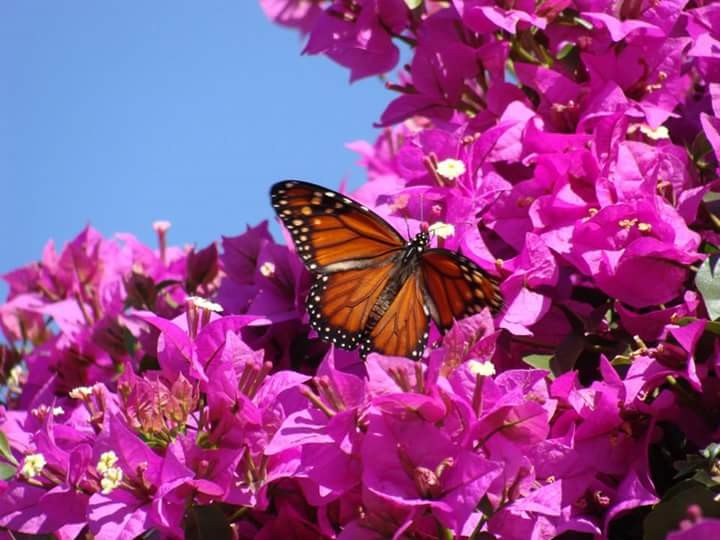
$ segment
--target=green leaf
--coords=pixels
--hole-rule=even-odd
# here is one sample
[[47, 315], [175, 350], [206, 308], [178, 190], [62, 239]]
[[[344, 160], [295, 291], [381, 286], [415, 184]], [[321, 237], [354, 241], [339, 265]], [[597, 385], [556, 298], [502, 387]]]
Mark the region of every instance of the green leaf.
[[696, 482], [710, 489], [714, 489], [718, 487], [718, 483], [716, 478], [711, 476], [706, 470], [702, 470], [697, 472], [693, 475], [692, 479]]
[[7, 439], [4, 433], [0, 430], [0, 455], [4, 456], [8, 461], [14, 465], [18, 465], [18, 462], [13, 455], [11, 450]]
[[[720, 321], [707, 321], [705, 328], [705, 332], [709, 332], [716, 335], [720, 335]], [[678, 326], [683, 326], [692, 323], [700, 319], [694, 317], [683, 317], [677, 321]]]
[[17, 470], [15, 466], [4, 463], [0, 463], [0, 480], [7, 480], [11, 478], [15, 475]]
[[702, 296], [709, 315], [712, 320], [720, 319], [720, 267], [718, 263], [720, 260], [720, 254], [713, 254], [706, 258], [698, 270], [695, 281], [698, 289]]
[[[710, 191], [705, 194], [703, 198], [703, 202], [710, 203], [720, 201], [720, 192]], [[704, 150], [707, 152], [712, 151], [711, 147], [708, 142], [708, 146]], [[704, 141], [707, 142], [707, 140]]]
[[706, 324], [705, 331], [708, 332], [712, 333], [716, 335], [720, 335], [720, 322], [718, 321], [710, 321]]
[[530, 354], [522, 358], [524, 362], [532, 367], [549, 371], [551, 371], [550, 366], [550, 362], [554, 355], [546, 354]]
[[554, 375], [560, 375], [568, 372], [574, 369], [577, 361], [584, 350], [585, 346], [585, 336], [572, 333], [563, 339], [557, 348], [554, 356], [550, 362], [551, 369]]
[[671, 486], [664, 494], [661, 501], [668, 501], [683, 492], [697, 487], [697, 483], [690, 479], [686, 479]]
[[664, 540], [669, 532], [677, 529], [681, 520], [686, 518], [688, 507], [693, 504], [700, 506], [703, 517], [720, 517], [720, 505], [714, 500], [715, 494], [708, 489], [692, 481], [687, 481], [678, 484], [668, 491], [664, 500], [657, 504], [644, 520], [644, 540]]
[[423, 4], [423, 0], [405, 0], [405, 2], [409, 9], [413, 10], [419, 7]]
[[677, 461], [673, 463], [673, 467], [678, 471], [674, 478], [676, 479], [681, 478], [684, 476], [688, 476], [698, 470], [705, 470], [707, 466], [707, 460], [697, 455], [688, 455], [686, 460]]
[[222, 509], [218, 504], [203, 506], [195, 506], [191, 507], [186, 515], [185, 524], [185, 540], [231, 540], [233, 536], [232, 530]]
[[[688, 148], [692, 157], [693, 161], [697, 162], [703, 158], [709, 153], [712, 152], [712, 147], [705, 133], [701, 129]], [[707, 195], [703, 198], [707, 197]]]

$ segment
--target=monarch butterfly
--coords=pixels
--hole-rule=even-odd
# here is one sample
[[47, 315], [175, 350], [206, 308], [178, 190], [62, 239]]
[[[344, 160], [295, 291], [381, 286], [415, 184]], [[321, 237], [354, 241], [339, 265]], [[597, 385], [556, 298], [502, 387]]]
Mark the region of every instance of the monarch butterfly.
[[373, 211], [341, 194], [314, 184], [292, 180], [274, 184], [270, 192], [272, 205], [291, 235], [299, 255], [314, 277], [306, 303], [312, 326], [322, 338], [344, 349], [354, 349], [359, 346], [363, 359], [372, 351], [387, 355], [420, 358], [427, 342], [430, 317], [444, 333], [455, 320], [478, 312], [486, 305], [496, 311], [502, 304], [496, 281], [466, 257], [442, 248], [428, 248], [429, 236], [426, 226], [411, 240], [405, 241], [395, 229]]

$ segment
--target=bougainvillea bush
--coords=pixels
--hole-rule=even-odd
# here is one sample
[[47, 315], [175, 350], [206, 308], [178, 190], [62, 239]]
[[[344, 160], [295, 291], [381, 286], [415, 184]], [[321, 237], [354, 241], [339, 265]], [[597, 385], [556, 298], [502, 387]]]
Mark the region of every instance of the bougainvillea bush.
[[[500, 281], [505, 307], [495, 318], [487, 311], [460, 321], [444, 336], [431, 332], [431, 344], [422, 362], [335, 350], [310, 330], [304, 301], [310, 277], [291, 247], [274, 241], [265, 222], [206, 247], [181, 249], [168, 244], [168, 223], [156, 222], [157, 246], [150, 248], [128, 234], [105, 238], [89, 227], [60, 249], [48, 242], [39, 261], [4, 274], [10, 292], [0, 311], [4, 344], [0, 345], [0, 538], [49, 534], [61, 539], [204, 538], [384, 539], [720, 538], [720, 306], [718, 157], [720, 153], [720, 3], [668, 0], [497, 2], [490, 0], [261, 0], [267, 16], [306, 35], [305, 54], [322, 54], [349, 70], [351, 79], [382, 76], [388, 90], [388, 106], [374, 119], [381, 132], [375, 143], [352, 143], [367, 171], [367, 182], [352, 195], [404, 231], [425, 222], [435, 225], [437, 245], [460, 251]], [[336, 188], [339, 179], [312, 179]]]

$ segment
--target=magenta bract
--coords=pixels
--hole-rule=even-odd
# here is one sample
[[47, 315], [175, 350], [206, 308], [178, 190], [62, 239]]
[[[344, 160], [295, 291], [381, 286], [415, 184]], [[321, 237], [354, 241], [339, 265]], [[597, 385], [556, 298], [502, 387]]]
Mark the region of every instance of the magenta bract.
[[486, 0], [260, 0], [269, 19], [306, 35], [305, 54], [322, 54], [349, 70], [351, 80], [382, 75], [390, 95], [374, 121], [382, 130], [375, 142], [352, 142], [368, 181], [350, 195], [410, 236], [428, 225], [433, 245], [461, 252], [499, 280], [505, 306], [495, 318], [487, 310], [456, 322], [444, 336], [431, 325], [427, 350], [421, 362], [372, 354], [366, 360], [324, 342], [310, 329], [305, 302], [312, 276], [292, 247], [276, 242], [265, 222], [202, 248], [169, 246], [167, 222], [156, 221], [157, 250], [124, 233], [107, 239], [89, 226], [59, 250], [49, 241], [38, 261], [2, 275], [10, 290], [0, 314], [0, 535], [53, 534], [59, 538], [211, 537], [219, 531], [234, 538], [380, 539], [489, 538], [550, 540], [564, 534], [608, 539], [632, 531], [654, 538], [717, 538], [720, 426], [720, 217], [720, 8], [717, 3], [571, 1], [502, 3]]

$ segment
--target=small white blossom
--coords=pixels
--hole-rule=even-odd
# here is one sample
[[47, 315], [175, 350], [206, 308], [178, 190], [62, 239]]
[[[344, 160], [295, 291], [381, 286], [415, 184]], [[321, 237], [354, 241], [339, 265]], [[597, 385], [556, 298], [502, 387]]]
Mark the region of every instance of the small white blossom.
[[460, 176], [466, 172], [465, 164], [461, 161], [453, 158], [448, 158], [437, 163], [436, 172], [445, 178], [452, 180]]
[[31, 409], [31, 414], [35, 417], [42, 418], [50, 414], [54, 416], [58, 416], [64, 414], [64, 410], [61, 406], [56, 406], [51, 408], [46, 405], [40, 405], [39, 407]]
[[102, 453], [96, 466], [96, 470], [101, 474], [105, 474], [109, 470], [117, 463], [118, 459], [117, 455], [114, 451], [110, 450]]
[[430, 233], [442, 239], [446, 239], [455, 234], [455, 227], [451, 224], [446, 223], [442, 222], [434, 222], [428, 229]]
[[69, 397], [75, 399], [83, 399], [87, 398], [91, 396], [94, 390], [95, 386], [80, 386], [73, 389], [69, 392]]
[[669, 139], [670, 137], [667, 127], [663, 126], [659, 126], [656, 128], [652, 128], [647, 124], [641, 123], [639, 124], [633, 124], [628, 127], [627, 132], [629, 134], [639, 131], [644, 135], [650, 139], [653, 140]]
[[123, 477], [123, 473], [121, 469], [117, 467], [111, 467], [104, 473], [100, 483], [102, 490], [102, 494], [109, 494], [112, 490], [116, 488], [121, 484]]
[[269, 261], [265, 261], [260, 267], [260, 272], [263, 276], [267, 277], [271, 277], [275, 274], [276, 268], [275, 264]]
[[24, 371], [21, 365], [17, 364], [11, 368], [7, 382], [7, 386], [14, 389], [20, 387], [22, 382], [22, 378], [24, 374]]
[[223, 311], [223, 307], [221, 305], [198, 296], [187, 296], [187, 301], [192, 303], [197, 308], [213, 312], [219, 313]]
[[471, 372], [476, 375], [485, 376], [493, 376], [496, 372], [494, 364], [490, 361], [480, 361], [472, 359], [468, 361], [468, 366]]
[[34, 454], [29, 454], [25, 456], [20, 472], [21, 475], [27, 478], [33, 478], [40, 474], [40, 473], [47, 463], [43, 455], [39, 453]]

